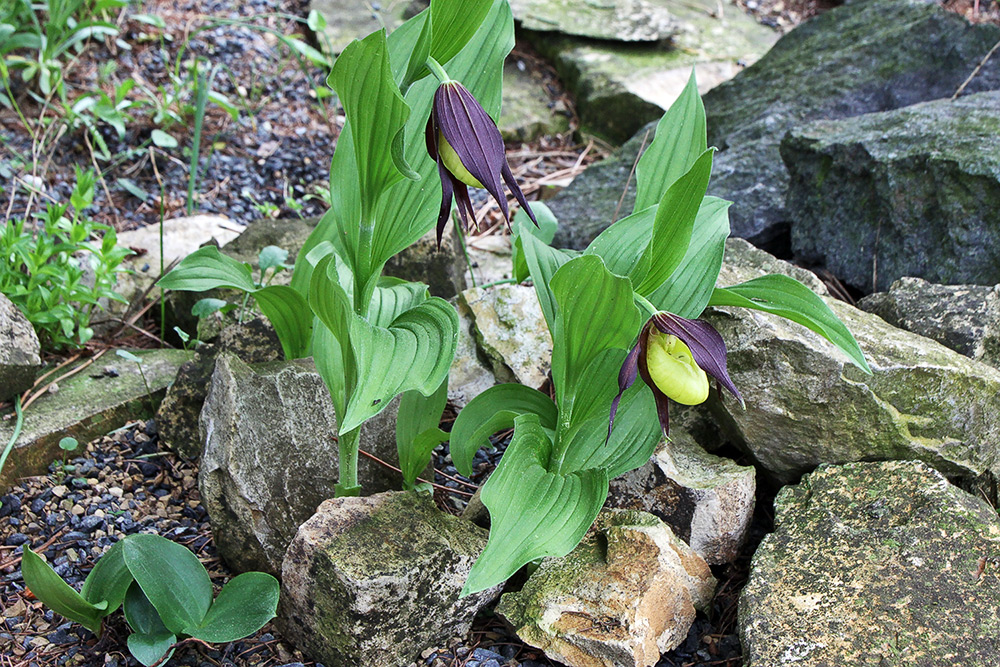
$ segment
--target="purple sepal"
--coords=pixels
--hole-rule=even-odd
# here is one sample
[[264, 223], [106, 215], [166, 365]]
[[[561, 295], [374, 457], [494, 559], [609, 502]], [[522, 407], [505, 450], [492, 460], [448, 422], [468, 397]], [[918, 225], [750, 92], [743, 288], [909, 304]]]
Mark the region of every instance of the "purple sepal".
[[702, 320], [687, 319], [665, 312], [661, 312], [652, 316], [651, 321], [660, 332], [675, 336], [687, 345], [696, 364], [709, 375], [714, 378], [740, 401], [741, 406], [745, 408], [745, 403], [737, 388], [728, 375], [727, 366], [727, 350], [721, 335], [708, 323]]

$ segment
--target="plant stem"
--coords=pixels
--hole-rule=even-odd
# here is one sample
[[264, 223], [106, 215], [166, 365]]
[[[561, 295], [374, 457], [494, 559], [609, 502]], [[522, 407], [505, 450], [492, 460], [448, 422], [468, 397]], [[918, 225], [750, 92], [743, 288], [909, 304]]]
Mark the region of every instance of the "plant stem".
[[486, 289], [495, 286], [507, 284], [521, 284], [516, 278], [509, 278], [507, 279], [502, 279], [489, 282], [484, 284], [480, 286], [479, 285], [480, 289]]
[[356, 496], [360, 495], [360, 486], [358, 482], [358, 461], [360, 438], [360, 426], [349, 432], [339, 434], [338, 446], [339, 452], [339, 480], [335, 487], [335, 497]]
[[633, 294], [635, 302], [643, 308], [651, 316], [655, 314], [660, 310], [650, 302], [644, 297], [637, 293]]
[[426, 65], [442, 84], [454, 82], [453, 81], [444, 69], [433, 57], [427, 56]]
[[458, 238], [466, 263], [473, 288], [477, 287], [476, 280], [474, 274], [472, 263], [468, 250], [463, 229], [462, 226], [453, 218], [453, 228]]
[[14, 405], [16, 416], [16, 420], [13, 432], [9, 441], [0, 456], [0, 472], [2, 472], [5, 463], [8, 456], [12, 450], [20, 434], [23, 424], [23, 415], [20, 396], [15, 396]]

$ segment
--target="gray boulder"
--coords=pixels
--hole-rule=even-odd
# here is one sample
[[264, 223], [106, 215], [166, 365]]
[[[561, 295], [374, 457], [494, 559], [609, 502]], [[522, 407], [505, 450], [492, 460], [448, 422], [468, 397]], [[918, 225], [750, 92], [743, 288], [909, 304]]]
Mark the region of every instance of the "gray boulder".
[[1000, 91], [919, 104], [902, 109], [833, 121], [819, 121], [792, 130], [780, 146], [790, 177], [786, 207], [791, 226], [793, 252], [806, 262], [824, 265], [845, 282], [865, 292], [884, 290], [902, 276], [915, 276], [942, 283], [969, 283], [995, 285], [1000, 280], [1000, 120]]
[[879, 459], [921, 459], [949, 474], [971, 477], [1000, 470], [1000, 371], [969, 359], [929, 339], [892, 327], [877, 317], [827, 297], [827, 303], [856, 337], [875, 375], [868, 376], [851, 364], [845, 355], [826, 340], [799, 325], [770, 314], [742, 309], [709, 309], [704, 318], [716, 327], [727, 344], [729, 373], [746, 400], [746, 411], [728, 396], [709, 403], [723, 427], [735, 441], [742, 443], [771, 475], [785, 484], [820, 464]]
[[499, 594], [500, 586], [462, 598], [458, 597], [474, 562], [487, 543], [487, 532], [471, 523], [438, 510], [430, 496], [415, 492], [398, 492], [359, 498], [338, 498], [325, 501], [299, 529], [284, 558], [279, 619], [284, 635], [312, 659], [331, 667], [379, 667], [408, 664], [417, 659], [422, 649], [467, 633], [475, 614]]
[[722, 564], [734, 561], [746, 539], [755, 504], [755, 469], [751, 466], [742, 466], [731, 460], [707, 453], [689, 433], [672, 423], [669, 440], [661, 443], [652, 458], [643, 466], [611, 481], [606, 507], [644, 510], [660, 518], [708, 564]]
[[[734, 235], [765, 245], [781, 237], [788, 230], [784, 206], [788, 175], [779, 153], [779, 142], [786, 131], [803, 122], [818, 119], [836, 119], [908, 106], [919, 102], [951, 96], [1000, 38], [1000, 26], [985, 23], [972, 26], [963, 18], [930, 0], [871, 0], [850, 3], [820, 15], [784, 35], [762, 59], [704, 96], [708, 119], [709, 145], [719, 146], [709, 192], [735, 202], [730, 212]], [[1000, 89], [1000, 59], [990, 59], [966, 89], [967, 93]]]
[[886, 292], [875, 293], [860, 300], [857, 307], [877, 315], [892, 325], [935, 340], [966, 356], [1000, 368], [1000, 285], [991, 287], [975, 285], [941, 285], [930, 283], [922, 279], [908, 277], [895, 281]]
[[883, 462], [821, 467], [796, 486], [784, 488], [775, 500], [775, 531], [764, 539], [754, 556], [750, 576], [739, 602], [739, 625], [746, 667], [823, 667], [837, 665], [994, 665], [1000, 650], [1000, 618], [995, 611], [1000, 594], [1000, 579], [995, 572], [1000, 528], [996, 513], [986, 502], [951, 486], [940, 473], [919, 462]]
[[[339, 474], [335, 416], [328, 392], [310, 358], [250, 366], [231, 354], [219, 355], [200, 419], [204, 449], [200, 463], [199, 484], [202, 501], [211, 518], [214, 538], [220, 554], [235, 571], [259, 570], [279, 575], [284, 552], [299, 526], [314, 513], [318, 504], [334, 495]], [[385, 461], [396, 461], [395, 418], [398, 401], [393, 401], [378, 415], [362, 426], [361, 448]], [[358, 463], [358, 478], [365, 494], [401, 487], [400, 475], [361, 456]]]
[[4, 295], [0, 293], [0, 401], [5, 401], [31, 388], [41, 364], [39, 340], [31, 324], [19, 309]]
[[571, 0], [511, 0], [511, 7], [515, 17], [524, 28], [532, 30], [553, 31], [595, 39], [623, 41], [658, 41], [668, 39], [677, 31], [677, 23], [672, 17], [669, 0], [610, 0], [606, 2], [578, 3]]

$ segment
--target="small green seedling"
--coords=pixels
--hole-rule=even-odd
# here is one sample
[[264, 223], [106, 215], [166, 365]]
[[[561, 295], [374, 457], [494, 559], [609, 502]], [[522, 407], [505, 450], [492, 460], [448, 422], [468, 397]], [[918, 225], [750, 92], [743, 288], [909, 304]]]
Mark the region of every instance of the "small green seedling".
[[146, 667], [165, 663], [178, 645], [189, 639], [212, 643], [226, 643], [251, 635], [276, 615], [280, 586], [274, 576], [258, 572], [242, 573], [228, 582], [213, 601], [212, 585], [205, 567], [190, 550], [158, 535], [130, 535], [116, 543], [98, 562], [87, 577], [80, 592], [71, 587], [39, 556], [25, 546], [22, 561], [22, 573], [26, 585], [35, 596], [54, 611], [102, 636], [103, 619], [122, 607], [127, 621], [133, 632], [127, 639], [128, 651]]

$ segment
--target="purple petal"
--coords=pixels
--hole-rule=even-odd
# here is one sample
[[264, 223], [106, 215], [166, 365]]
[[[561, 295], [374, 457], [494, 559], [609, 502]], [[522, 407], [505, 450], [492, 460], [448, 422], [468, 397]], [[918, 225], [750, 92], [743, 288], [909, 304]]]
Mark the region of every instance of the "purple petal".
[[455, 189], [457, 206], [463, 225], [463, 229], [467, 231], [471, 230], [474, 225], [478, 232], [475, 213], [466, 185], [454, 178], [453, 183]]
[[608, 434], [605, 445], [609, 441], [614, 421], [619, 404], [624, 392], [634, 384], [637, 376], [637, 363], [640, 351], [638, 342], [627, 355], [619, 372], [618, 380], [619, 392], [613, 400], [611, 407]]
[[437, 223], [436, 232], [438, 249], [440, 249], [444, 229], [450, 217], [453, 199], [454, 181], [452, 176], [439, 159], [437, 163], [442, 189], [442, 200]]
[[501, 173], [503, 179], [514, 196], [523, 209], [526, 211], [530, 218], [537, 227], [538, 223], [536, 218], [514, 177], [505, 157]]
[[500, 180], [502, 168], [506, 161], [504, 144], [495, 123], [470, 92], [458, 83], [441, 84], [435, 94], [434, 113], [438, 126], [446, 141], [450, 144], [469, 173], [480, 182], [499, 204], [505, 219], [509, 220], [509, 211]]
[[708, 323], [702, 320], [684, 318], [665, 312], [655, 314], [651, 319], [659, 331], [675, 336], [687, 345], [691, 352], [694, 360], [706, 373], [714, 378], [740, 401], [741, 406], [745, 407], [745, 402], [735, 385], [729, 377], [727, 369], [727, 350], [721, 335]]
[[638, 370], [643, 380], [653, 393], [655, 403], [658, 417], [664, 436], [667, 436], [669, 431], [669, 401], [667, 397], [652, 380], [648, 372], [646, 356], [646, 349], [648, 346], [648, 340], [650, 323], [648, 321], [640, 335], [640, 353], [638, 363]]

